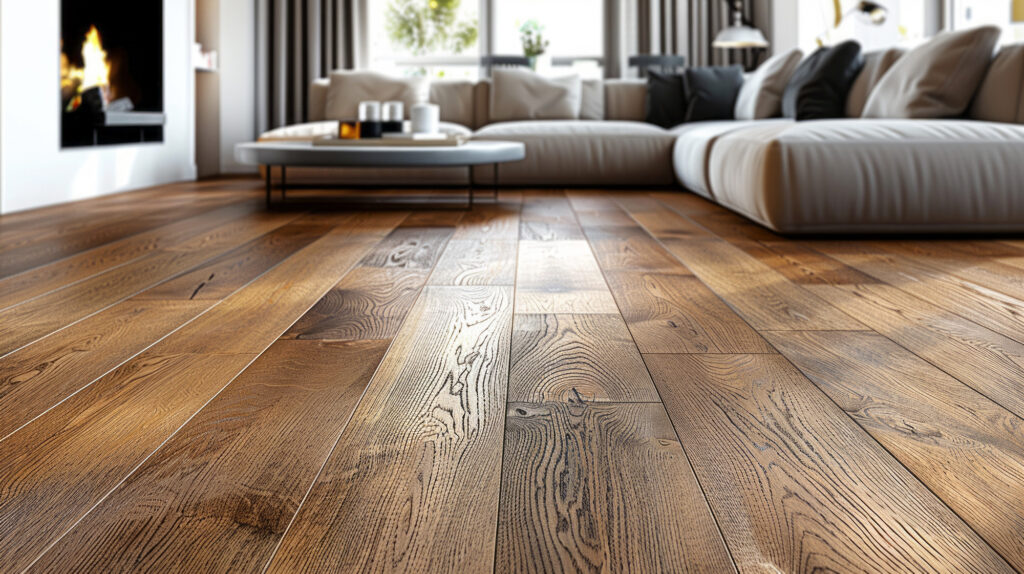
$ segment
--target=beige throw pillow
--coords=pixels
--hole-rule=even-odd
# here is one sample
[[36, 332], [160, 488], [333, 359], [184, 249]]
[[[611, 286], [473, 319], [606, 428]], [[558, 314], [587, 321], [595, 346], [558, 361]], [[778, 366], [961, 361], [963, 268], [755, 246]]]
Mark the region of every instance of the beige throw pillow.
[[846, 104], [846, 116], [852, 118], [858, 118], [862, 115], [870, 94], [881, 79], [886, 73], [905, 52], [903, 49], [894, 48], [881, 51], [871, 52], [864, 55], [864, 66], [851, 87]]
[[428, 102], [430, 85], [426, 78], [418, 77], [399, 78], [368, 71], [336, 71], [331, 73], [327, 96], [325, 116], [328, 120], [357, 119], [359, 103], [363, 101], [400, 101], [404, 103], [406, 117], [414, 104]]
[[780, 116], [782, 95], [793, 73], [801, 61], [803, 54], [798, 48], [775, 56], [766, 61], [751, 74], [747, 76], [740, 90], [734, 110], [735, 120], [753, 120], [770, 118]]
[[578, 119], [580, 115], [582, 85], [579, 76], [575, 75], [559, 78], [547, 78], [528, 70], [510, 69], [506, 70], [496, 69], [493, 73], [490, 103], [490, 118], [491, 122], [530, 120], [555, 120]]
[[969, 116], [975, 120], [1010, 123], [1024, 123], [1024, 43], [1003, 48], [992, 62], [971, 106]]
[[941, 33], [923, 45], [909, 52], [897, 61], [881, 79], [870, 95], [862, 116], [868, 118], [946, 118], [961, 116], [968, 107], [991, 60], [994, 48], [1002, 31], [992, 25], [963, 31]]

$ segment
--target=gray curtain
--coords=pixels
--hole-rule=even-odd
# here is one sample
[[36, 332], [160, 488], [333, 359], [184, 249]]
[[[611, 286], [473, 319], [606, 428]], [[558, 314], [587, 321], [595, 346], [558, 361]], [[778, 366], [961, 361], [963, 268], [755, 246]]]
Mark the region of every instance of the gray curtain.
[[[627, 68], [628, 56], [636, 54], [669, 54], [685, 56], [689, 66], [724, 65], [737, 63], [752, 67], [760, 54], [750, 50], [725, 50], [713, 48], [711, 44], [718, 31], [730, 25], [732, 2], [723, 0], [605, 0], [605, 32], [606, 76], [611, 77], [627, 77], [636, 75], [636, 71]], [[770, 0], [745, 0], [744, 5], [744, 17], [768, 35], [770, 31]]]
[[259, 133], [273, 128], [305, 121], [308, 115], [308, 94], [310, 82], [318, 78], [326, 77], [331, 70], [354, 68], [358, 62], [358, 38], [355, 31], [360, 28], [354, 24], [362, 17], [358, 0], [256, 0], [258, 13], [257, 22], [257, 37], [260, 50], [257, 60], [257, 116]]

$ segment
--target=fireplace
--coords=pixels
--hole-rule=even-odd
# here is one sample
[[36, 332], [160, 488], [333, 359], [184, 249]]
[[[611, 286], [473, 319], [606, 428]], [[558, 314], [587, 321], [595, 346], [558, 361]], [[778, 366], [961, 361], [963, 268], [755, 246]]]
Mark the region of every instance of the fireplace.
[[64, 148], [163, 141], [164, 108], [163, 71], [163, 0], [62, 0], [61, 26], [60, 85], [61, 143]]

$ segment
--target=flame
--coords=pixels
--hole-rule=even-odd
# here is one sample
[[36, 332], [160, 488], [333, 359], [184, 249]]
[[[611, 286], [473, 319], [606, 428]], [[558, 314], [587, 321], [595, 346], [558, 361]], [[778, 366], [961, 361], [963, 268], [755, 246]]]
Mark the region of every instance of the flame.
[[84, 67], [73, 66], [65, 54], [61, 52], [61, 85], [64, 90], [74, 90], [75, 94], [74, 100], [78, 100], [79, 95], [90, 88], [99, 87], [103, 90], [105, 97], [109, 92], [111, 65], [107, 57], [107, 53], [103, 48], [101, 38], [97, 28], [93, 25], [85, 36], [81, 51]]

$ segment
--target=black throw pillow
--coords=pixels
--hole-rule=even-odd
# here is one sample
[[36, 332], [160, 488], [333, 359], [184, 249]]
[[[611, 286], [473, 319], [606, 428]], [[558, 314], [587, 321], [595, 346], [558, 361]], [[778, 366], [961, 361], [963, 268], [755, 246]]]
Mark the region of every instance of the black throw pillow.
[[646, 110], [646, 122], [660, 126], [667, 129], [686, 122], [686, 102], [681, 75], [675, 74], [663, 74], [651, 71], [648, 76]]
[[855, 41], [847, 41], [832, 47], [822, 47], [800, 63], [791, 78], [784, 92], [782, 102], [783, 116], [801, 121], [844, 117], [846, 101], [851, 87], [863, 65], [863, 58], [860, 45]]
[[687, 103], [686, 122], [691, 122], [734, 119], [735, 104], [744, 80], [742, 65], [725, 67], [701, 67], [687, 69], [683, 75], [684, 92]]

